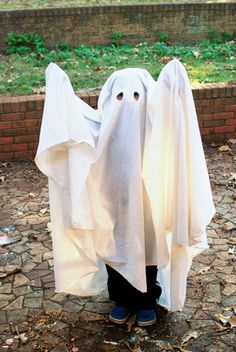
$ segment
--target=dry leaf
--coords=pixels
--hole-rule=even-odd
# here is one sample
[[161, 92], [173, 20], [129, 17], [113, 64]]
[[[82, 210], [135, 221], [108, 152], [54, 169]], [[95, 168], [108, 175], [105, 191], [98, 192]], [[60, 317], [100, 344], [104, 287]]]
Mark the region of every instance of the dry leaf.
[[40, 210], [40, 212], [43, 216], [48, 210], [48, 208], [44, 208]]
[[135, 315], [131, 315], [129, 319], [126, 323], [127, 327], [127, 331], [130, 332], [131, 332], [133, 324], [134, 325], [136, 321], [136, 315], [134, 314]]
[[106, 344], [115, 345], [115, 346], [119, 344], [117, 342], [104, 340], [103, 342]]
[[236, 181], [236, 173], [231, 173], [229, 179], [231, 181]]
[[5, 178], [5, 176], [0, 176], [0, 181], [3, 182], [4, 182]]
[[192, 52], [195, 58], [198, 58], [200, 55], [201, 54], [197, 51], [194, 51]]
[[28, 338], [27, 338], [25, 333], [22, 333], [18, 335], [18, 336], [22, 343], [25, 343], [26, 342]]
[[231, 254], [236, 254], [236, 246], [232, 246], [234, 247], [230, 247], [228, 250], [228, 253]]
[[30, 194], [29, 192], [29, 197], [34, 198], [37, 196], [35, 194], [31, 192]]
[[236, 315], [234, 315], [229, 319], [228, 323], [229, 323], [231, 328], [236, 327]]
[[21, 266], [17, 265], [16, 265], [6, 264], [8, 265], [0, 266], [0, 278], [3, 278], [8, 276], [14, 273], [16, 273], [20, 271], [21, 271]]
[[47, 226], [46, 228], [47, 232], [51, 232], [52, 228], [51, 226], [51, 222], [49, 222], [48, 221]]
[[181, 345], [184, 345], [185, 344], [192, 338], [196, 339], [199, 335], [200, 334], [196, 331], [192, 331], [186, 335], [183, 339]]
[[231, 138], [231, 140], [230, 138], [227, 142], [231, 144], [236, 144], [236, 139]]
[[131, 347], [129, 342], [126, 340], [123, 341], [123, 342], [126, 347], [132, 352], [142, 352], [141, 348], [140, 348], [139, 344], [135, 344], [135, 346], [133, 347]]
[[221, 322], [223, 325], [224, 326], [227, 324], [230, 318], [230, 316], [225, 316], [221, 314], [215, 314], [215, 316], [216, 320]]
[[220, 147], [217, 149], [221, 152], [224, 152], [231, 151], [231, 149], [228, 145], [224, 145]]

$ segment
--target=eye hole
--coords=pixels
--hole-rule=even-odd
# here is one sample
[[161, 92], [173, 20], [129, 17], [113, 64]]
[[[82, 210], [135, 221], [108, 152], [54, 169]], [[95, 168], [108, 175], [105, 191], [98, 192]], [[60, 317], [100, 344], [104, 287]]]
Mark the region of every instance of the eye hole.
[[120, 102], [123, 98], [123, 92], [119, 93], [117, 96], [117, 100], [120, 100]]
[[139, 93], [138, 92], [134, 92], [134, 96], [135, 100], [138, 100], [139, 98]]

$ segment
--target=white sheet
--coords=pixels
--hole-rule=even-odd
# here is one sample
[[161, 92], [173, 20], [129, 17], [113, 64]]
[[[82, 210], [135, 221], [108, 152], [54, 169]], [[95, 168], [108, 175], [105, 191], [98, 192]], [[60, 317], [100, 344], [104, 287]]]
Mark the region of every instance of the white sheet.
[[[41, 171], [49, 177], [50, 201], [56, 284], [56, 291], [82, 295], [94, 295], [99, 293], [105, 288], [107, 276], [104, 264], [109, 264], [127, 279], [131, 284], [142, 292], [146, 292], [145, 265], [158, 264], [158, 277], [164, 290], [159, 303], [171, 310], [181, 310], [185, 299], [187, 275], [194, 255], [208, 246], [205, 229], [214, 213], [214, 209], [207, 170], [190, 86], [184, 66], [177, 60], [173, 60], [165, 66], [156, 83], [145, 69], [126, 69], [113, 73], [102, 88], [98, 103], [98, 110], [93, 110], [75, 96], [68, 77], [57, 65], [51, 63], [47, 70], [46, 98], [38, 150], [35, 161]], [[120, 92], [124, 94], [122, 100], [116, 99]]]

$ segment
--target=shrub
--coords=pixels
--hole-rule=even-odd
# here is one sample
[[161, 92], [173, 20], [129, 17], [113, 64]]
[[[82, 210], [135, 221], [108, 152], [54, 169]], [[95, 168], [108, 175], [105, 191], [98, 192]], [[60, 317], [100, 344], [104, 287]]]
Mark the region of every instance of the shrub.
[[44, 42], [40, 35], [36, 34], [26, 33], [17, 34], [15, 33], [9, 32], [5, 41], [8, 47], [6, 51], [8, 55], [9, 54], [17, 53], [20, 54], [25, 54], [33, 51], [34, 52], [38, 54], [44, 53], [46, 50], [44, 47]]

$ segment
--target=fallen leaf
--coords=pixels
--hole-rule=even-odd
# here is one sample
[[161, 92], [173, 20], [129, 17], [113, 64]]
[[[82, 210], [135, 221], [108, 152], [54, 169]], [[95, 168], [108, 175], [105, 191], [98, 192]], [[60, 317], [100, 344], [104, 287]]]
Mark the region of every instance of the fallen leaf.
[[231, 173], [229, 179], [231, 181], [236, 181], [236, 173]]
[[236, 144], [236, 139], [231, 138], [231, 140], [230, 138], [227, 142], [231, 144]]
[[7, 339], [5, 342], [7, 346], [11, 346], [13, 343], [13, 339], [11, 338], [12, 339]]
[[5, 176], [0, 176], [0, 181], [3, 182], [4, 182], [5, 178]]
[[51, 232], [52, 230], [51, 226], [51, 222], [48, 222], [47, 225], [46, 230], [47, 232]]
[[229, 317], [225, 317], [224, 315], [220, 314], [215, 314], [215, 317], [217, 321], [219, 321], [224, 325], [226, 325], [229, 319]]
[[236, 254], [236, 246], [232, 246], [234, 247], [230, 247], [228, 250], [228, 253], [231, 254]]
[[233, 223], [229, 222], [228, 222], [224, 224], [223, 229], [227, 231], [230, 231], [236, 228], [236, 227]]
[[139, 344], [135, 344], [134, 348], [133, 346], [132, 348], [130, 344], [127, 340], [123, 340], [123, 342], [128, 349], [132, 352], [142, 352], [142, 351]]
[[25, 333], [22, 333], [18, 335], [18, 337], [21, 341], [22, 343], [26, 343], [26, 342], [28, 338], [27, 338]]
[[48, 210], [48, 208], [44, 208], [40, 210], [40, 212], [43, 216]]
[[196, 331], [192, 331], [186, 335], [183, 339], [181, 345], [184, 345], [185, 344], [192, 338], [196, 339], [199, 335], [200, 334]]
[[34, 198], [37, 196], [35, 194], [31, 192], [30, 194], [29, 192], [29, 197]]
[[195, 58], [198, 58], [200, 55], [201, 54], [197, 51], [194, 51], [192, 52]]
[[236, 315], [234, 315], [229, 319], [228, 323], [229, 323], [231, 328], [234, 327], [236, 327]]
[[231, 151], [231, 149], [228, 145], [224, 145], [220, 147], [217, 149], [221, 152], [224, 152]]
[[227, 316], [225, 316], [221, 314], [215, 314], [216, 319], [222, 323], [224, 327], [225, 326], [228, 324], [229, 324], [230, 328], [235, 327], [236, 327], [236, 315], [234, 314]]
[[136, 315], [134, 314], [135, 315], [131, 315], [129, 319], [126, 323], [127, 327], [127, 331], [130, 332], [131, 332], [133, 324], [134, 325], [136, 321]]
[[106, 344], [114, 345], [118, 345], [118, 343], [117, 342], [104, 340], [103, 342]]
[[0, 266], [0, 278], [3, 278], [17, 272], [21, 271], [21, 267], [20, 266], [7, 264], [8, 265], [2, 266]]

